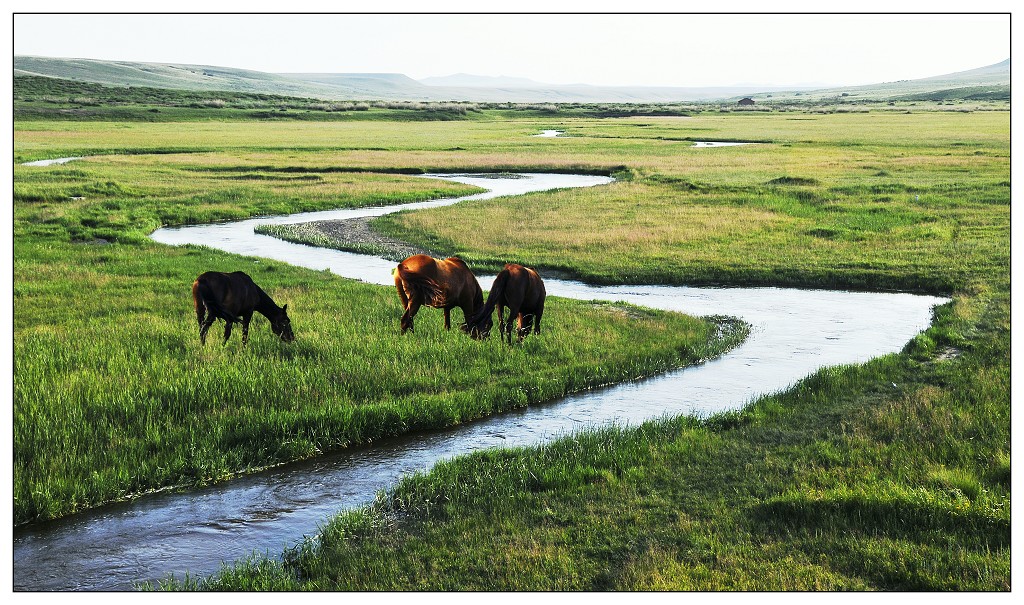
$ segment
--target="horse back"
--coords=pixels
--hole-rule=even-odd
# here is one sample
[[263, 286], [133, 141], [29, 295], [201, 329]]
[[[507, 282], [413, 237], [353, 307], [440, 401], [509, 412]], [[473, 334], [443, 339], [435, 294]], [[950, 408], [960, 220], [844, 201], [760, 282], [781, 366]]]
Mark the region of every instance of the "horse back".
[[454, 301], [459, 301], [460, 306], [468, 304], [475, 308], [478, 302], [482, 304], [482, 290], [477, 279], [468, 266], [460, 257], [449, 257], [438, 263], [439, 271], [444, 274], [444, 281], [448, 286], [448, 297]]
[[436, 259], [427, 255], [413, 255], [402, 261], [397, 268], [398, 277], [408, 286], [423, 293], [424, 304], [435, 307], [470, 306], [474, 308], [482, 304], [482, 291], [476, 279], [464, 261], [456, 256], [443, 259]]
[[215, 272], [202, 273], [197, 279], [193, 288], [194, 295], [198, 292], [207, 304], [221, 309], [234, 316], [249, 314], [253, 311], [260, 299], [260, 289], [246, 273], [240, 271], [231, 273]]
[[526, 313], [532, 313], [542, 306], [546, 296], [545, 288], [539, 274], [533, 269], [516, 264], [507, 264], [502, 272], [508, 272], [508, 276], [505, 291], [505, 297], [510, 303], [513, 298], [521, 304], [521, 312]]
[[421, 274], [432, 279], [435, 275], [437, 260], [428, 255], [420, 254], [416, 254], [408, 257], [399, 263], [399, 267], [410, 273]]

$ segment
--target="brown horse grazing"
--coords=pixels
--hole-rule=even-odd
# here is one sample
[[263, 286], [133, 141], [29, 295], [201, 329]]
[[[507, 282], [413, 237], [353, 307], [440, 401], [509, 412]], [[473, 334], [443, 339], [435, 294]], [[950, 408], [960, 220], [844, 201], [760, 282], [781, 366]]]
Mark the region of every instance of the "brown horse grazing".
[[413, 330], [413, 319], [421, 305], [443, 309], [445, 330], [450, 329], [450, 309], [457, 307], [461, 308], [466, 321], [483, 306], [482, 290], [477, 280], [464, 261], [457, 257], [452, 257], [442, 260], [421, 254], [411, 256], [402, 261], [393, 272], [395, 285], [404, 310], [400, 323], [402, 335], [408, 330]]
[[[499, 329], [503, 339], [507, 336], [510, 345], [512, 340], [513, 323], [518, 320], [518, 339], [519, 343], [532, 329], [535, 334], [540, 334], [540, 323], [543, 314], [546, 292], [542, 279], [535, 270], [516, 264], [506, 264], [504, 268], [496, 277], [483, 308], [467, 322], [466, 330], [475, 338], [486, 338], [493, 324], [491, 317], [493, 309], [497, 307]], [[509, 314], [506, 322], [503, 317], [503, 310], [507, 305]]]
[[192, 290], [196, 312], [200, 328], [201, 343], [205, 345], [206, 333], [218, 317], [226, 321], [224, 340], [225, 345], [230, 337], [233, 323], [241, 322], [243, 331], [242, 340], [243, 345], [247, 344], [249, 325], [254, 312], [258, 312], [271, 321], [271, 330], [285, 342], [293, 342], [294, 336], [286, 311], [287, 305], [280, 307], [244, 272], [223, 273], [219, 272], [204, 272], [193, 282]]

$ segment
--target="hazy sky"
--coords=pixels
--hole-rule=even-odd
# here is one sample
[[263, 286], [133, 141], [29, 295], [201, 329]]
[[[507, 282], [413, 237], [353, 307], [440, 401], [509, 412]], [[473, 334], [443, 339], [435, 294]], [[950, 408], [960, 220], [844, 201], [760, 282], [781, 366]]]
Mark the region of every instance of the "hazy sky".
[[753, 85], [853, 85], [932, 76], [996, 63], [1010, 57], [1010, 18], [1009, 14], [820, 15], [800, 14], [740, 15], [658, 14], [608, 15], [586, 14], [473, 15], [461, 14], [392, 15], [126, 14], [14, 14], [14, 54], [225, 66], [271, 72], [397, 72], [416, 78], [464, 73], [524, 77], [547, 83], [566, 84], [678, 86]]

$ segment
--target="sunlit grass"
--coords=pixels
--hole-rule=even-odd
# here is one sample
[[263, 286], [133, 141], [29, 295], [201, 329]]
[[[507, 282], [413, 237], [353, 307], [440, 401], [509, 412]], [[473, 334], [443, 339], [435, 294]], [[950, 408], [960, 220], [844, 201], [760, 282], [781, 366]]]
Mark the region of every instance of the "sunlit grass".
[[[1009, 262], [1009, 181], [1005, 115], [941, 116], [872, 114], [868, 116], [826, 116], [797, 120], [781, 116], [700, 117], [678, 123], [650, 121], [642, 130], [650, 142], [646, 157], [627, 156], [630, 169], [617, 172], [621, 182], [592, 190], [534, 193], [505, 201], [476, 201], [450, 207], [380, 217], [371, 224], [383, 232], [424, 247], [459, 255], [494, 270], [509, 259], [599, 282], [786, 285], [951, 292], [966, 286], [978, 274], [1005, 273]], [[733, 135], [741, 128], [772, 142], [734, 148], [665, 150], [665, 141], [651, 132], [695, 130], [698, 126]], [[613, 122], [605, 126], [579, 125], [587, 132], [600, 131], [615, 142], [627, 125]], [[956, 121], [977, 127], [968, 137]], [[631, 145], [646, 140], [634, 132]]]
[[1009, 334], [992, 333], [1009, 309], [1005, 295], [982, 306], [977, 322], [962, 322], [946, 307], [926, 337], [941, 342], [946, 334], [978, 329], [993, 337], [988, 346], [953, 360], [937, 361], [931, 355], [890, 355], [861, 366], [824, 369], [785, 393], [764, 398], [743, 410], [701, 420], [684, 417], [654, 421], [632, 428], [607, 428], [577, 433], [543, 446], [480, 452], [436, 465], [430, 472], [408, 477], [367, 507], [338, 515], [316, 536], [283, 553], [283, 562], [252, 561], [187, 586], [170, 582], [163, 587], [223, 590], [243, 589], [256, 579], [277, 590], [587, 590], [800, 591], [821, 590], [988, 591], [1009, 589], [1010, 522], [1008, 367]]
[[[199, 248], [169, 248], [154, 244], [94, 244], [21, 237], [15, 245], [14, 506], [16, 521], [58, 517], [102, 503], [169, 486], [189, 486], [222, 480], [240, 473], [409, 432], [453, 425], [598, 385], [641, 377], [718, 355], [744, 337], [740, 326], [719, 335], [716, 322], [663, 313], [626, 316], [620, 309], [561, 299], [549, 299], [544, 334], [512, 347], [469, 339], [458, 330], [444, 331], [440, 312], [426, 308], [419, 314], [416, 333], [401, 337], [397, 321], [402, 312], [395, 291], [268, 261], [256, 261]], [[205, 347], [200, 345], [189, 285], [200, 272], [244, 269], [281, 304], [288, 303], [297, 340], [286, 345], [273, 335], [262, 316], [255, 317], [249, 345], [242, 349], [239, 334], [222, 346], [217, 323]]]
[[[319, 537], [285, 553], [284, 563], [264, 563], [255, 577], [237, 568], [191, 587], [228, 590], [258, 576], [280, 590], [1009, 590], [1009, 185], [1006, 116], [778, 116], [707, 117], [670, 123], [644, 119], [646, 133], [620, 122], [557, 124], [572, 135], [610, 140], [617, 153], [647, 136], [646, 156], [629, 155], [617, 185], [592, 190], [543, 193], [385, 217], [376, 223], [390, 233], [491, 266], [510, 258], [598, 280], [830, 285], [952, 292], [954, 302], [938, 310], [935, 326], [909, 343], [905, 353], [853, 367], [823, 370], [789, 391], [704, 421], [679, 418], [630, 429], [610, 428], [578, 435], [541, 447], [473, 454], [436, 467], [379, 495], [375, 505], [335, 517]], [[773, 140], [761, 146], [700, 150], [700, 157], [658, 137], [690, 136], [700, 127], [705, 140], [736, 138]]]
[[[570, 170], [614, 174], [619, 182], [609, 187], [541, 193], [396, 216], [388, 228], [440, 251], [462, 253], [474, 268], [515, 260], [603, 281], [793, 285], [912, 289], [953, 295], [928, 331], [912, 340], [904, 352], [855, 367], [825, 369], [788, 391], [706, 420], [680, 418], [582, 433], [542, 447], [483, 452], [452, 460], [383, 492], [375, 504], [326, 522], [322, 536], [285, 554], [284, 562], [255, 557], [212, 578], [167, 587], [242, 590], [1008, 590], [1010, 501], [1009, 112], [818, 114], [788, 112], [752, 115], [705, 113], [689, 118], [572, 119], [557, 116], [436, 123], [16, 123], [15, 160], [131, 152], [42, 169], [15, 166], [15, 519], [58, 516], [95, 503], [164, 485], [194, 484], [400, 431], [449, 424], [574, 389], [653, 372], [718, 351], [692, 347], [707, 340], [707, 325], [664, 313], [640, 321], [618, 307], [554, 300], [551, 332], [510, 350], [442, 331], [438, 312], [422, 311], [415, 338], [397, 338], [398, 302], [393, 292], [271, 262], [246, 260], [201, 248], [171, 249], [146, 242], [145, 234], [161, 223], [206, 221], [256, 214], [454, 195], [466, 188], [403, 176], [431, 171]], [[244, 268], [292, 311], [298, 342], [283, 346], [257, 318], [249, 347], [199, 344], [187, 287], [198, 271]], [[761, 141], [744, 147], [694, 149], [694, 140]], [[543, 140], [529, 136], [551, 127], [568, 136]], [[454, 371], [451, 359], [473, 359], [465, 372]]]

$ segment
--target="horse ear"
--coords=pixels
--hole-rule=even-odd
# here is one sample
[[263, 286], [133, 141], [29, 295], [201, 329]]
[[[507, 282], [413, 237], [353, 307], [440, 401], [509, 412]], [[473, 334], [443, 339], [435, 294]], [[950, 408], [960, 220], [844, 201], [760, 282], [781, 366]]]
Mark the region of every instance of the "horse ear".
[[283, 310], [285, 313], [287, 310], [288, 304], [286, 303], [283, 307], [282, 311]]

